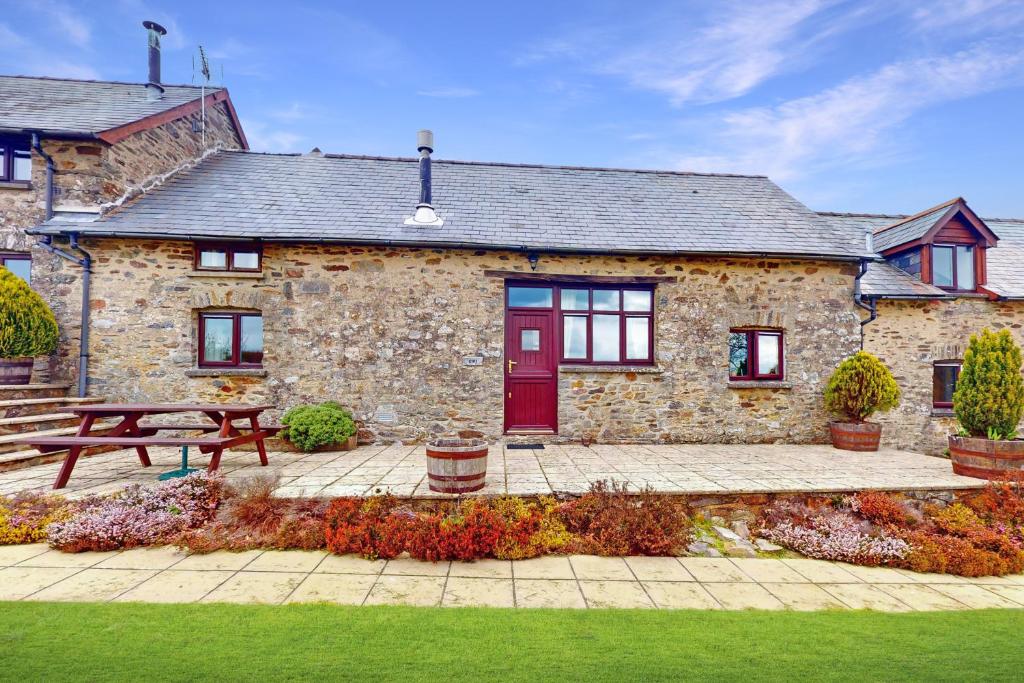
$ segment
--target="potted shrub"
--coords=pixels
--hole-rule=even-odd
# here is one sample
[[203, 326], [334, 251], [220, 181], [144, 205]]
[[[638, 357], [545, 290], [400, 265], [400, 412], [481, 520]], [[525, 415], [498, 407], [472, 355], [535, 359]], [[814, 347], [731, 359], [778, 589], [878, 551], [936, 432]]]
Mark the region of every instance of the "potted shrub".
[[281, 420], [284, 427], [280, 435], [285, 441], [303, 452], [309, 452], [329, 450], [352, 450], [357, 446], [356, 439], [357, 427], [350, 413], [336, 402], [326, 402], [316, 405], [304, 405], [290, 409]]
[[23, 280], [0, 265], [0, 385], [22, 385], [30, 383], [33, 357], [49, 354], [56, 350], [58, 342], [58, 329], [54, 315], [42, 298]]
[[891, 410], [899, 404], [900, 391], [890, 371], [878, 358], [867, 352], [859, 351], [841, 363], [828, 381], [824, 394], [826, 409], [844, 419], [829, 423], [834, 448], [855, 451], [878, 451], [882, 425], [865, 421], [875, 412]]
[[1024, 378], [1021, 373], [1022, 353], [1009, 331], [1004, 329], [996, 334], [986, 329], [979, 335], [972, 335], [964, 357], [953, 400], [953, 409], [960, 426], [960, 434], [949, 436], [949, 447], [954, 473], [989, 479], [1016, 479], [1024, 467], [1024, 440], [1018, 439], [1017, 431], [1024, 411]]

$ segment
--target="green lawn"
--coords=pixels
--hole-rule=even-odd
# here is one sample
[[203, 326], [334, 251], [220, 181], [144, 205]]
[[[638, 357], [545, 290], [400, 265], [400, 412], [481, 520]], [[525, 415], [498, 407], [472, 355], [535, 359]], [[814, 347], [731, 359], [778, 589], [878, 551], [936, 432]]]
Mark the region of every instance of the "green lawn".
[[388, 607], [176, 605], [0, 603], [0, 680], [116, 680], [157, 681], [210, 679], [255, 681], [361, 679], [413, 681], [426, 680], [638, 680], [720, 679], [905, 680], [1019, 679], [1024, 668], [1024, 611], [985, 611], [888, 615], [858, 612], [809, 613], [427, 609]]

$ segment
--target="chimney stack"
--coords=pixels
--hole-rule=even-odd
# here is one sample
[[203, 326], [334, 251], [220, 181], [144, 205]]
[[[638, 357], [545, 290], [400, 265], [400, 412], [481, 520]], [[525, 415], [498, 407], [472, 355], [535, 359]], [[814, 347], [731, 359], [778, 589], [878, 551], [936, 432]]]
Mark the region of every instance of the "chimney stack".
[[166, 35], [166, 29], [155, 22], [147, 20], [143, 22], [143, 26], [148, 30], [148, 81], [146, 85], [148, 100], [157, 100], [162, 98], [164, 90], [161, 84], [161, 57], [160, 36]]
[[420, 153], [419, 166], [420, 190], [419, 202], [416, 206], [416, 210], [414, 216], [405, 220], [406, 225], [423, 225], [441, 226], [443, 221], [436, 213], [432, 205], [432, 188], [431, 159], [430, 155], [433, 151], [433, 133], [429, 130], [420, 130], [417, 134], [417, 149]]

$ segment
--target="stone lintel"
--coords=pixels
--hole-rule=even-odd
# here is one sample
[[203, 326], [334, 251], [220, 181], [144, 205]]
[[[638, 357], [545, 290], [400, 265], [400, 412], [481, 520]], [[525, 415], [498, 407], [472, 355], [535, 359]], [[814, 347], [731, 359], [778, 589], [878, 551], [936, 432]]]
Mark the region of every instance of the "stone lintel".
[[267, 369], [255, 368], [193, 368], [185, 371], [185, 376], [194, 378], [199, 377], [247, 376], [248, 377], [266, 377], [268, 373]]
[[733, 389], [793, 389], [793, 383], [789, 381], [767, 380], [735, 380], [728, 382], [728, 388]]
[[664, 372], [663, 368], [656, 366], [631, 366], [609, 365], [559, 365], [558, 370], [562, 373], [623, 373], [646, 374], [660, 374]]

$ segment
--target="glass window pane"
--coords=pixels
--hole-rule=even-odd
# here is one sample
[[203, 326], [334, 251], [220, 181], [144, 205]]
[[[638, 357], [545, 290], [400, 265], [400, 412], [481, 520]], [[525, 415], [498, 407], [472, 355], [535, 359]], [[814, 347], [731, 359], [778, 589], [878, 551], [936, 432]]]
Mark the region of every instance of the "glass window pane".
[[939, 247], [935, 246], [932, 250], [933, 258], [932, 271], [933, 269], [933, 285], [943, 287], [953, 287], [953, 247]]
[[226, 268], [227, 262], [226, 252], [222, 250], [201, 250], [199, 260], [200, 267], [205, 268]]
[[921, 249], [916, 249], [892, 258], [890, 262], [902, 270], [920, 279], [921, 275]]
[[646, 317], [628, 317], [626, 320], [626, 358], [630, 360], [649, 360], [649, 333], [650, 319]]
[[651, 311], [651, 291], [624, 290], [623, 295], [623, 308], [627, 311]]
[[729, 336], [729, 370], [730, 376], [737, 377], [747, 376], [749, 371], [748, 358], [749, 358], [748, 341], [748, 335], [744, 332], [731, 332]]
[[963, 290], [972, 290], [975, 288], [974, 267], [974, 255], [973, 248], [969, 246], [956, 246], [957, 264], [957, 288]]
[[233, 350], [232, 346], [233, 336], [233, 318], [205, 316], [204, 321], [204, 358], [206, 362], [229, 362], [233, 360]]
[[520, 351], [540, 351], [540, 331], [536, 329], [523, 329], [521, 332], [521, 340]]
[[779, 375], [779, 354], [780, 336], [776, 334], [757, 333], [758, 340], [757, 345], [757, 371], [758, 375]]
[[246, 364], [258, 364], [262, 362], [263, 356], [263, 322], [261, 316], [241, 316], [240, 362]]
[[935, 365], [933, 373], [933, 402], [936, 404], [951, 404], [959, 372], [959, 365]]
[[619, 310], [619, 290], [593, 290], [593, 310]]
[[258, 252], [242, 252], [234, 252], [232, 259], [233, 263], [233, 268], [240, 269], [255, 270], [259, 268], [259, 256]]
[[592, 357], [593, 361], [616, 362], [620, 361], [620, 317], [616, 315], [593, 315], [593, 353]]
[[509, 287], [508, 302], [510, 307], [552, 307], [552, 288], [516, 287]]
[[562, 289], [560, 297], [562, 310], [587, 310], [589, 307], [589, 290], [585, 289]]
[[7, 259], [3, 261], [3, 265], [11, 272], [27, 282], [31, 282], [31, 261], [28, 259]]
[[563, 319], [563, 357], [567, 359], [585, 359], [587, 348], [587, 318], [584, 316], [565, 316]]
[[31, 158], [29, 152], [16, 152], [13, 162], [13, 179], [26, 181], [31, 180]]

